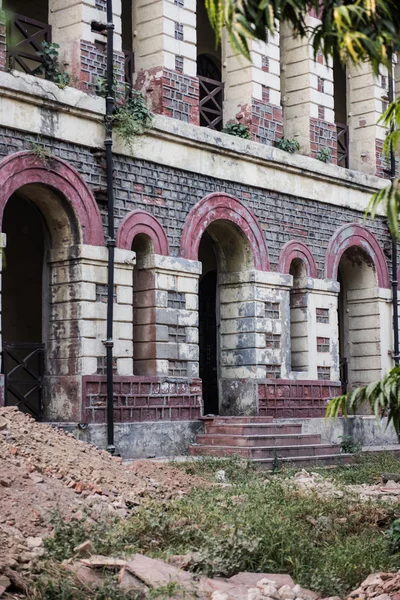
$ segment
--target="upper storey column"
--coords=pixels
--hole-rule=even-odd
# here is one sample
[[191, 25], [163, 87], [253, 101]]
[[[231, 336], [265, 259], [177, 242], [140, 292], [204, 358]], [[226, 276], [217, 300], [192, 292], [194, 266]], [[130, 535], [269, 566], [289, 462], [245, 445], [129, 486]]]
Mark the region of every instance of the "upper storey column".
[[[331, 153], [331, 159], [333, 163], [337, 163], [337, 147], [333, 89], [333, 70], [331, 61], [326, 62], [322, 54], [318, 54], [315, 61], [312, 47], [307, 39], [295, 38], [289, 26], [284, 24], [281, 29], [281, 75], [282, 97], [284, 120], [284, 134], [286, 138], [298, 140], [301, 146], [300, 152], [315, 158], [322, 151], [329, 149]], [[309, 24], [314, 28], [320, 21], [314, 17], [308, 16]]]
[[196, 0], [156, 0], [152, 2], [145, 0], [136, 0], [133, 4], [133, 48], [135, 53], [136, 71], [136, 88], [146, 92], [151, 103], [151, 107], [154, 112], [195, 124], [199, 124], [199, 87], [196, 75]]
[[374, 77], [370, 63], [362, 63], [360, 66], [349, 66], [350, 105], [349, 126], [350, 145], [351, 149], [350, 158], [350, 168], [381, 177], [389, 177], [388, 168], [382, 152], [385, 135], [385, 129], [377, 123], [382, 113], [386, 109], [388, 101], [388, 76], [387, 69], [382, 68], [379, 77]]
[[280, 78], [280, 61], [279, 32], [273, 36], [269, 34], [268, 43], [254, 41], [250, 42], [251, 63], [236, 53], [231, 47], [227, 37], [223, 40], [222, 48], [224, 91], [224, 123], [238, 122], [249, 125], [252, 137], [256, 141], [270, 145], [283, 136]]

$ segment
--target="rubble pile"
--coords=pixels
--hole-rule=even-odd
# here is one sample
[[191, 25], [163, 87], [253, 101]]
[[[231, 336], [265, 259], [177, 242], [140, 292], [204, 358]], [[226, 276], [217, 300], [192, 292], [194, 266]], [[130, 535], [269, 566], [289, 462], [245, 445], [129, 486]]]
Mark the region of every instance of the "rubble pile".
[[[306, 492], [311, 491], [316, 493], [323, 498], [340, 498], [344, 496], [344, 492], [336, 487], [337, 486], [319, 473], [309, 472], [303, 469], [287, 480], [287, 484], [293, 486], [297, 489]], [[382, 483], [371, 485], [366, 484], [360, 485], [346, 485], [346, 491], [359, 497], [360, 501], [381, 500], [391, 503], [398, 503], [400, 500], [400, 483], [389, 479]]]
[[361, 586], [354, 591], [349, 595], [347, 600], [368, 600], [372, 599], [377, 600], [400, 600], [400, 572], [394, 573], [385, 573], [381, 572], [368, 576]]
[[33, 560], [43, 554], [42, 538], [51, 533], [50, 519], [55, 511], [66, 519], [82, 519], [87, 510], [95, 521], [106, 515], [127, 516], [132, 509], [148, 497], [166, 499], [184, 494], [194, 485], [205, 482], [168, 465], [146, 461], [137, 461], [131, 465], [122, 465], [120, 458], [113, 457], [108, 453], [84, 442], [77, 440], [70, 434], [46, 424], [38, 423], [13, 407], [0, 408], [0, 573], [6, 568], [30, 567]]
[[[136, 599], [145, 598], [152, 589], [164, 588], [169, 585], [172, 599], [227, 600], [318, 600], [319, 595], [296, 585], [290, 576], [280, 574], [240, 573], [228, 579], [218, 578], [212, 579], [190, 573], [176, 566], [170, 562], [182, 563], [185, 556], [172, 557], [169, 563], [139, 554], [135, 554], [131, 559], [123, 560], [117, 558], [94, 555], [65, 561], [64, 567], [78, 579], [82, 585], [90, 587], [102, 586], [108, 573], [118, 574], [117, 585], [120, 590], [134, 595]], [[76, 548], [77, 554], [90, 550], [90, 541]], [[186, 563], [190, 563], [190, 555], [188, 555]]]

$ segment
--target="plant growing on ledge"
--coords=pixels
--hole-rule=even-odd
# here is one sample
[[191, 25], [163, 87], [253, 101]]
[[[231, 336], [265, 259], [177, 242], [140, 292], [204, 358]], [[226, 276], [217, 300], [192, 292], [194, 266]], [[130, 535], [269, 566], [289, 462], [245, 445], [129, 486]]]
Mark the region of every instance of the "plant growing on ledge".
[[68, 73], [62, 70], [59, 61], [59, 45], [55, 43], [50, 43], [46, 41], [42, 41], [42, 48], [37, 53], [42, 60], [42, 64], [38, 70], [38, 74], [43, 74], [46, 80], [54, 82], [62, 89], [69, 85], [70, 77]]
[[296, 139], [290, 140], [284, 137], [283, 137], [275, 141], [276, 148], [277, 147], [282, 150], [292, 154], [296, 153], [296, 151], [300, 150], [300, 144]]
[[122, 141], [126, 143], [131, 149], [135, 138], [151, 127], [153, 119], [153, 115], [147, 106], [144, 94], [132, 89], [130, 97], [123, 97], [117, 100], [115, 113], [110, 118], [113, 128]]
[[328, 147], [324, 147], [326, 148], [322, 148], [318, 153], [317, 152], [316, 159], [322, 162], [327, 163], [331, 161], [332, 156], [332, 152], [330, 148]]
[[37, 159], [43, 163], [47, 167], [45, 168], [50, 168], [50, 164], [52, 156], [49, 150], [46, 149], [43, 144], [39, 141], [33, 141], [29, 142], [29, 146], [31, 154]]
[[250, 139], [251, 136], [249, 126], [239, 123], [227, 123], [222, 130], [222, 132], [227, 134], [245, 139]]

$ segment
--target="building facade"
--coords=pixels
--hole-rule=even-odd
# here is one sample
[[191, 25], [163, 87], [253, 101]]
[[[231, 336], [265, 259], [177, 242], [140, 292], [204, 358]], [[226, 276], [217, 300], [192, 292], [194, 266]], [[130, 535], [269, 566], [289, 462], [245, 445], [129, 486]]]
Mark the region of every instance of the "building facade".
[[[336, 59], [326, 64], [321, 54], [314, 57], [307, 40], [295, 39], [284, 27], [264, 44], [252, 43], [252, 65], [236, 55], [224, 38], [218, 49], [201, 0], [114, 0], [116, 79], [143, 92], [155, 117], [153, 126], [128, 147], [116, 135], [114, 149], [115, 234], [114, 341], [114, 416], [117, 447], [127, 456], [183, 453], [200, 427], [202, 414], [251, 415], [306, 419], [323, 417], [329, 397], [377, 379], [392, 366], [391, 240], [385, 219], [365, 220], [364, 212], [372, 193], [387, 184], [388, 171], [382, 152], [385, 131], [376, 122], [387, 104], [388, 73], [374, 79], [369, 65], [344, 69]], [[0, 43], [0, 209], [2, 257], [2, 404], [18, 404], [42, 419], [65, 424], [78, 434], [105, 445], [106, 385], [107, 205], [104, 142], [105, 99], [98, 95], [106, 69], [105, 0], [39, 0], [2, 0]], [[41, 40], [59, 44], [60, 63], [70, 76], [70, 84], [63, 89], [39, 75]], [[251, 133], [250, 141], [221, 132], [227, 122], [247, 125]], [[293, 155], [277, 147], [281, 138], [299, 141], [300, 151]], [[400, 74], [394, 64], [396, 84]]]

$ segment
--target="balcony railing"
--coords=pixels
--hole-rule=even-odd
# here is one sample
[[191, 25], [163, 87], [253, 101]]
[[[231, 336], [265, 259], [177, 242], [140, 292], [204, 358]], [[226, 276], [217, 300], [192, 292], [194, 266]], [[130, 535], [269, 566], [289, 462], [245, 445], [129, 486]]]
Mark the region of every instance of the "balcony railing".
[[223, 113], [222, 109], [223, 105], [224, 85], [221, 81], [218, 81], [201, 76], [198, 76], [200, 88], [200, 124], [201, 126], [210, 128], [218, 131], [222, 129], [223, 119]]
[[133, 85], [133, 78], [135, 70], [135, 59], [133, 51], [123, 50], [125, 58], [125, 82], [128, 88], [128, 91], [131, 92]]
[[347, 125], [343, 124], [336, 123], [337, 139], [337, 164], [344, 168], [349, 168], [349, 129]]
[[10, 70], [16, 69], [31, 75], [38, 75], [44, 60], [37, 54], [42, 48], [42, 42], [45, 41], [51, 43], [51, 25], [17, 14], [8, 13], [7, 18], [7, 46], [8, 66]]

